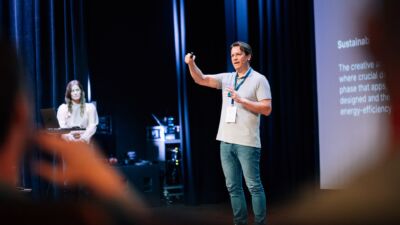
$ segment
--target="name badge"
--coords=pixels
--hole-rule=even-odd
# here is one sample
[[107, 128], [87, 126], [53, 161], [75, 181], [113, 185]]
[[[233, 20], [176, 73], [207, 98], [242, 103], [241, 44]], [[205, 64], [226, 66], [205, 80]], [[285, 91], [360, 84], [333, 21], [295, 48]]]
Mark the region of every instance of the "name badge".
[[235, 123], [236, 117], [237, 107], [233, 105], [229, 105], [231, 106], [228, 106], [226, 111], [225, 122], [228, 123]]

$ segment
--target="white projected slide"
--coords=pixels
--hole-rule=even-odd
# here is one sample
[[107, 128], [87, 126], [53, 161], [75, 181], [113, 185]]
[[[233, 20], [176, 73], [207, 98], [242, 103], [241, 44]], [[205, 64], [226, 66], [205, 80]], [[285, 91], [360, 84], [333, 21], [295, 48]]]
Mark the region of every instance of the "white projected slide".
[[370, 40], [364, 29], [364, 16], [377, 0], [314, 0], [317, 82], [318, 114], [319, 125], [320, 183], [322, 189], [340, 189], [352, 175], [356, 174], [366, 166], [377, 161], [382, 155], [387, 136], [387, 132], [385, 124], [391, 109], [389, 105], [389, 99], [383, 79], [385, 75], [381, 69], [379, 61], [371, 58], [368, 52]]

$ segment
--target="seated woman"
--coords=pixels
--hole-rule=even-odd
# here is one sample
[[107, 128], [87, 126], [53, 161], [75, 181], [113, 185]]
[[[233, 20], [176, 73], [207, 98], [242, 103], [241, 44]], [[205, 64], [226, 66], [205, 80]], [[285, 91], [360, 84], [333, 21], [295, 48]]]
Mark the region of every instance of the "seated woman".
[[59, 124], [61, 128], [75, 128], [73, 127], [85, 128], [85, 130], [80, 130], [72, 131], [66, 134], [61, 135], [65, 140], [72, 141], [81, 141], [89, 143], [91, 138], [95, 133], [97, 128], [98, 120], [98, 116], [96, 108], [94, 104], [90, 103], [86, 103], [85, 97], [85, 93], [81, 84], [78, 80], [73, 80], [68, 83], [66, 88], [65, 99], [65, 103], [60, 105], [57, 112], [57, 117]]

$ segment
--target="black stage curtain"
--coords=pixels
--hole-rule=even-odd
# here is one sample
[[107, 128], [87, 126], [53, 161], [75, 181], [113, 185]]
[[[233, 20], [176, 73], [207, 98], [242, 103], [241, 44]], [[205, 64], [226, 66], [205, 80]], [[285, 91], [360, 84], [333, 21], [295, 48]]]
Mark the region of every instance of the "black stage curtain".
[[[79, 79], [85, 87], [88, 75], [84, 20], [84, 1], [76, 0], [51, 0], [47, 1], [35, 0], [21, 0], [17, 1], [9, 0], [0, 1], [0, 32], [3, 37], [10, 40], [16, 47], [25, 68], [27, 81], [27, 87], [31, 90], [34, 109], [32, 110], [37, 122], [37, 126], [41, 128], [41, 118], [39, 112], [40, 108], [57, 107], [64, 102], [64, 97], [66, 84], [73, 79]], [[43, 157], [38, 153], [34, 153], [26, 157], [24, 169], [21, 175], [21, 186], [32, 188], [33, 196], [37, 198], [58, 198], [59, 194], [58, 188], [50, 185], [30, 173], [30, 168], [29, 163], [32, 157], [35, 158]]]
[[[263, 8], [257, 12], [263, 12], [262, 18], [257, 21], [266, 21], [258, 28], [261, 39], [250, 35], [250, 40], [253, 40], [261, 61], [257, 62], [269, 79], [271, 85], [273, 98], [273, 113], [269, 118], [265, 119], [262, 125], [262, 138], [265, 149], [263, 169], [266, 183], [266, 188], [272, 202], [280, 202], [284, 200], [289, 200], [300, 190], [305, 186], [313, 185], [318, 183], [319, 164], [318, 159], [318, 140], [316, 90], [313, 15], [313, 5], [311, 0], [306, 1], [274, 0], [266, 0], [257, 6]], [[249, 24], [257, 24], [255, 16]]]

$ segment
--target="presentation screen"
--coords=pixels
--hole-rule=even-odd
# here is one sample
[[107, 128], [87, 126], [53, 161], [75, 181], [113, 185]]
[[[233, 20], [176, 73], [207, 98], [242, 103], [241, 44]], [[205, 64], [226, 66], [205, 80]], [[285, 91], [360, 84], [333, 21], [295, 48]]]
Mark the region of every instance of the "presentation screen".
[[385, 76], [378, 59], [373, 59], [368, 52], [370, 43], [370, 39], [365, 30], [365, 17], [379, 0], [314, 0], [315, 39], [318, 110], [320, 172], [320, 184], [322, 189], [335, 189], [342, 188], [350, 178], [358, 173], [367, 166], [377, 161], [384, 153], [384, 148], [388, 135], [386, 123], [391, 110], [389, 103], [390, 96], [387, 94], [386, 87], [383, 80]]

